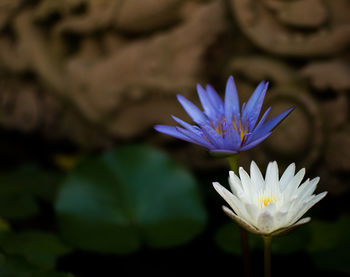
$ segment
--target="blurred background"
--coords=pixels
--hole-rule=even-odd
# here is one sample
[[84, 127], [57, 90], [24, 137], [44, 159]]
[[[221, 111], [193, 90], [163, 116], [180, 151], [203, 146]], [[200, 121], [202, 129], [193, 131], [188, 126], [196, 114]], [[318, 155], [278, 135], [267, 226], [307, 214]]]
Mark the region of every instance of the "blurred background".
[[[210, 185], [213, 180], [227, 185], [228, 165], [225, 160], [211, 157], [204, 148], [157, 133], [152, 127], [156, 124], [175, 125], [170, 114], [191, 121], [175, 98], [178, 92], [199, 105], [195, 88], [197, 83], [213, 85], [222, 97], [227, 78], [234, 75], [241, 102], [245, 102], [262, 79], [271, 82], [263, 107], [272, 106], [272, 116], [293, 105], [295, 110], [266, 141], [255, 148], [241, 154], [239, 164], [247, 168], [251, 160], [255, 160], [263, 171], [269, 160], [277, 160], [282, 170], [295, 161], [298, 169], [305, 167], [307, 177], [321, 176], [317, 192], [327, 190], [328, 196], [307, 213], [314, 219], [308, 225], [273, 241], [273, 275], [294, 276], [303, 268], [306, 273], [321, 276], [350, 276], [349, 236], [350, 228], [349, 206], [350, 148], [349, 100], [350, 80], [350, 2], [346, 0], [41, 0], [0, 0], [0, 276], [41, 276], [45, 277], [134, 276], [141, 273], [150, 276], [174, 276], [212, 274], [242, 275], [238, 227], [220, 210], [223, 201]], [[262, 243], [258, 237], [250, 236], [252, 276], [262, 275]]]

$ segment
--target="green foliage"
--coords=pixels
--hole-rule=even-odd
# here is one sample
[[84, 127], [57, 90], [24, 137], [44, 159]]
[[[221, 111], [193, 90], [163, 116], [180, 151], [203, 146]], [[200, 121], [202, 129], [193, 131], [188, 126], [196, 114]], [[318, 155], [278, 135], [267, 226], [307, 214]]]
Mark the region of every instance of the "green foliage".
[[15, 170], [7, 172], [0, 172], [0, 216], [6, 219], [22, 219], [36, 215], [39, 211], [39, 207], [36, 200], [40, 199], [44, 201], [51, 202], [55, 196], [58, 184], [61, 180], [61, 175], [55, 172], [50, 171], [46, 171], [34, 165], [23, 165], [23, 166]]
[[[0, 173], [0, 276], [11, 277], [72, 277], [70, 273], [55, 272], [57, 259], [69, 253], [75, 247], [96, 252], [124, 254], [137, 251], [142, 245], [154, 248], [171, 247], [187, 243], [203, 230], [207, 217], [195, 179], [188, 171], [176, 163], [166, 154], [147, 146], [128, 146], [93, 156], [83, 158], [63, 180], [63, 174], [43, 169], [33, 165], [24, 165], [16, 170]], [[300, 227], [283, 236], [272, 238], [272, 251], [274, 255], [287, 255], [299, 252], [307, 252], [315, 266], [323, 270], [350, 273], [349, 255], [350, 241], [350, 217], [345, 215], [333, 221], [325, 221], [314, 219], [309, 224]], [[70, 246], [62, 242], [56, 234], [42, 231], [21, 231], [24, 222], [30, 222], [32, 216], [41, 215], [38, 200], [54, 206], [57, 216], [60, 234]], [[220, 227], [216, 233], [214, 238], [220, 248], [235, 255], [240, 255], [240, 232], [237, 225], [231, 222]], [[263, 243], [260, 237], [249, 234], [249, 242], [252, 250], [262, 251]], [[10, 231], [12, 224], [17, 231]]]
[[71, 274], [62, 272], [57, 272], [53, 270], [44, 270], [36, 267], [27, 262], [26, 260], [21, 257], [16, 257], [10, 256], [12, 257], [6, 257], [4, 264], [1, 265], [0, 270], [0, 276], [3, 277], [75, 277]]
[[55, 272], [54, 270], [57, 258], [71, 251], [69, 247], [65, 246], [54, 234], [38, 231], [37, 231], [15, 233], [11, 232], [2, 232], [0, 236], [0, 246], [2, 251], [0, 265], [0, 276], [13, 277], [64, 277], [73, 277], [73, 275], [64, 273]]
[[62, 179], [62, 174], [48, 170], [46, 170], [34, 165], [25, 164], [18, 168], [7, 172], [0, 172], [0, 247], [1, 251], [0, 260], [0, 276], [11, 277], [73, 277], [69, 274], [56, 272], [54, 270], [56, 263], [58, 257], [68, 253], [71, 250], [61, 242], [54, 234], [41, 231], [29, 231], [11, 232], [11, 223], [20, 220], [27, 220], [40, 214], [40, 210], [39, 201], [51, 204], [56, 196], [57, 189]]
[[[350, 216], [341, 216], [335, 222], [329, 221], [313, 220], [308, 224], [300, 227], [292, 231], [285, 235], [272, 238], [272, 252], [276, 255], [286, 255], [300, 251], [307, 252], [316, 266], [321, 269], [350, 273], [349, 255], [350, 243]], [[239, 256], [241, 252], [240, 245], [240, 236], [239, 229], [235, 223], [227, 223], [219, 228], [215, 235], [215, 241], [220, 248], [225, 251]], [[263, 246], [261, 237], [249, 234], [249, 243], [252, 250], [258, 250], [262, 251]]]
[[52, 269], [55, 267], [56, 259], [60, 256], [70, 252], [70, 248], [63, 244], [54, 234], [38, 231], [29, 231], [25, 232], [16, 233], [10, 232], [5, 232], [1, 234], [0, 241], [0, 245], [3, 252], [7, 255], [20, 256], [24, 258], [28, 263], [34, 266], [39, 267], [43, 269]]
[[146, 146], [129, 146], [93, 157], [89, 157], [81, 161], [63, 182], [56, 204], [56, 209], [58, 216], [60, 229], [63, 237], [73, 245], [88, 250], [111, 253], [129, 253], [135, 251], [144, 243], [151, 247], [168, 247], [183, 244], [195, 237], [204, 227], [206, 220], [206, 213], [202, 204], [195, 179], [189, 172], [170, 159], [166, 154]]
[[324, 221], [316, 220], [310, 226], [311, 240], [307, 247], [307, 250], [310, 254], [315, 265], [322, 269], [341, 271], [350, 274], [350, 262], [349, 264], [350, 257], [349, 253], [350, 245], [350, 217], [343, 215], [333, 222], [332, 221], [328, 222]]

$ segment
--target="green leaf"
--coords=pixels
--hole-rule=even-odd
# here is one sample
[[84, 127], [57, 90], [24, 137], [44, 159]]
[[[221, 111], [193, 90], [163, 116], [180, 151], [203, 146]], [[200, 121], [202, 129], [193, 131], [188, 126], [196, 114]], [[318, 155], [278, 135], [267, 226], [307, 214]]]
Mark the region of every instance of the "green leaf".
[[32, 272], [36, 269], [21, 257], [13, 257], [9, 258], [7, 257], [6, 256], [5, 261], [0, 268], [0, 276], [9, 277], [32, 277]]
[[350, 239], [349, 235], [350, 231], [350, 217], [344, 215], [335, 221], [324, 221], [316, 220], [310, 223], [311, 240], [307, 249], [315, 265], [320, 268], [334, 271], [350, 273], [349, 253], [350, 245]]
[[34, 165], [24, 165], [15, 170], [7, 172], [0, 172], [0, 216], [9, 219], [20, 219], [36, 215], [39, 211], [39, 207], [35, 198], [39, 198], [45, 201], [50, 202], [54, 199], [59, 181], [61, 181], [61, 175], [55, 172], [50, 171], [46, 171]]
[[81, 161], [69, 175], [62, 185], [56, 204], [56, 209], [62, 234], [69, 242], [83, 249], [105, 252], [118, 253], [127, 253], [135, 251], [144, 243], [152, 247], [168, 247], [177, 245], [187, 242], [199, 233], [204, 227], [206, 220], [206, 213], [202, 204], [195, 179], [188, 171], [174, 162], [165, 154], [152, 148], [144, 146], [127, 146], [118, 150], [87, 158]]
[[39, 211], [39, 207], [34, 198], [30, 195], [25, 195], [21, 192], [17, 193], [14, 193], [5, 198], [3, 193], [0, 198], [0, 216], [9, 219], [20, 219], [36, 215]]
[[75, 277], [71, 273], [58, 272], [51, 270], [44, 270], [36, 267], [27, 262], [23, 257], [15, 256], [9, 256], [4, 258], [5, 262], [1, 264], [0, 269], [0, 276], [3, 277]]
[[41, 269], [50, 269], [54, 268], [56, 263], [56, 259], [60, 256], [70, 252], [70, 248], [64, 245], [55, 235], [48, 233], [36, 231], [32, 231], [30, 232], [12, 233], [10, 232], [2, 233], [0, 237], [0, 245], [2, 249], [6, 255], [14, 255], [19, 256], [24, 258], [26, 262], [27, 262], [34, 267], [37, 267]]
[[309, 228], [312, 235], [311, 240], [308, 246], [307, 250], [311, 253], [321, 251], [330, 250], [340, 245], [345, 243], [350, 245], [350, 236], [349, 238], [350, 230], [350, 217], [342, 215], [340, 218], [334, 221], [329, 221], [313, 220], [310, 224]]

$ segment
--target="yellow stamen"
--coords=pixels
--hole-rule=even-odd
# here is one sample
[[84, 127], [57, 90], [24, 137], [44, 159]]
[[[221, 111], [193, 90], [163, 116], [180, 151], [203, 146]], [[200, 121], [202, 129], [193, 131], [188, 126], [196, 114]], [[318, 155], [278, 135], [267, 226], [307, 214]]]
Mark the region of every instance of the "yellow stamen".
[[241, 141], [241, 144], [245, 144], [244, 143], [246, 139], [246, 136], [245, 136], [249, 131], [248, 127], [248, 123], [246, 122], [242, 123], [242, 121], [240, 120], [237, 122], [236, 118], [234, 117], [232, 122], [233, 126], [237, 133], [239, 133]]
[[264, 196], [260, 198], [259, 201], [260, 207], [262, 208], [266, 206], [271, 203], [275, 203], [276, 202], [276, 198], [274, 197], [268, 196]]
[[219, 120], [220, 119], [215, 120], [217, 121], [217, 125], [213, 122], [211, 122], [212, 126], [218, 134], [222, 137], [224, 136], [225, 132], [224, 127], [225, 117], [223, 117]]
[[221, 136], [223, 136], [223, 128], [221, 124], [219, 124], [215, 129], [216, 132]]
[[[237, 121], [235, 117], [234, 117], [232, 121], [233, 126], [235, 130], [240, 136], [241, 144], [243, 145], [245, 142], [247, 137], [246, 135], [249, 131], [247, 122], [242, 123], [242, 121], [241, 120]], [[218, 134], [222, 137], [225, 135], [224, 122], [225, 124], [225, 117], [224, 117], [220, 119], [222, 120], [217, 120], [217, 124], [216, 124], [213, 122], [211, 122], [212, 126]]]
[[245, 134], [241, 129], [240, 134], [240, 138], [242, 143], [243, 141]]

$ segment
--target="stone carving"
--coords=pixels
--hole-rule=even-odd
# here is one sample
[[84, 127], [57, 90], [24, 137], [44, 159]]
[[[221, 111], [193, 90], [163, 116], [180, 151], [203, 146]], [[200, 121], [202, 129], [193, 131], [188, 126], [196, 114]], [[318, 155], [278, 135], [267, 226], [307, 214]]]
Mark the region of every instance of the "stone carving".
[[[200, 79], [203, 65], [202, 57], [207, 49], [224, 28], [223, 10], [220, 2], [204, 4], [190, 4], [177, 1], [168, 1], [159, 7], [164, 13], [164, 9], [174, 10], [175, 5], [183, 20], [166, 31], [161, 30], [156, 34], [138, 39], [126, 38], [116, 31], [102, 32], [99, 40], [93, 39], [91, 33], [96, 32], [110, 24], [118, 26], [114, 12], [119, 9], [124, 15], [134, 4], [128, 0], [123, 6], [121, 1], [108, 1], [70, 1], [68, 7], [48, 1], [43, 1], [36, 11], [25, 9], [18, 12], [13, 20], [14, 35], [16, 39], [15, 45], [9, 36], [0, 37], [0, 60], [5, 69], [17, 73], [32, 71], [41, 85], [56, 97], [57, 101], [74, 109], [78, 119], [88, 124], [87, 128], [97, 127], [107, 133], [123, 137], [135, 136], [141, 131], [150, 126], [158, 119], [151, 114], [142, 116], [133, 125], [123, 119], [130, 109], [135, 109], [131, 105], [141, 99], [146, 99], [161, 92], [174, 96], [179, 91], [186, 92], [193, 88], [196, 80]], [[67, 16], [53, 24], [49, 38], [36, 24], [37, 20], [45, 21], [55, 11]], [[67, 56], [67, 46], [63, 36], [67, 32], [82, 36], [75, 52]], [[143, 20], [153, 16], [155, 1], [144, 1]], [[85, 3], [88, 7], [88, 12], [82, 16], [71, 12], [76, 5]], [[117, 20], [130, 20], [137, 15], [129, 14], [130, 18], [123, 16]], [[195, 8], [190, 16], [186, 10]]]
[[345, 50], [350, 45], [350, 18], [349, 16], [350, 4], [347, 0], [330, 0], [326, 1], [316, 0], [302, 1], [294, 0], [290, 1], [270, 0], [256, 1], [258, 0], [230, 0], [235, 19], [246, 36], [255, 44], [268, 52], [281, 55], [310, 57], [332, 55]]
[[350, 72], [350, 64], [342, 60], [338, 59], [339, 60], [333, 60], [322, 62], [313, 62], [307, 65], [301, 70], [301, 74], [306, 77], [310, 78], [312, 85], [316, 88], [320, 90], [331, 89], [329, 90], [337, 91], [350, 90], [350, 78], [349, 80]]
[[349, 170], [349, 154], [346, 147], [349, 143], [349, 113], [350, 67], [348, 51], [350, 44], [350, 2], [346, 0], [291, 0], [287, 1], [275, 0], [122, 0], [118, 1], [108, 0], [41, 0], [28, 2], [23, 0], [1, 0], [0, 8], [0, 126], [5, 129], [14, 129], [23, 132], [39, 132], [49, 139], [66, 139], [79, 146], [91, 148], [139, 140], [167, 148], [181, 161], [196, 169], [205, 170], [219, 170], [225, 167], [225, 161], [211, 158], [199, 147], [158, 134], [151, 129], [154, 123], [172, 124], [170, 113], [186, 119], [186, 115], [176, 100], [175, 94], [181, 93], [198, 104], [195, 89], [196, 83], [212, 83], [222, 95], [225, 81], [230, 74], [234, 76], [243, 102], [262, 78], [271, 82], [265, 105], [273, 105], [273, 113], [293, 104], [297, 108], [271, 137], [259, 147], [242, 156], [243, 165], [253, 158], [261, 163], [277, 158], [281, 164], [294, 160], [300, 166], [307, 166], [333, 186], [327, 189], [336, 194], [348, 190], [343, 181]]

